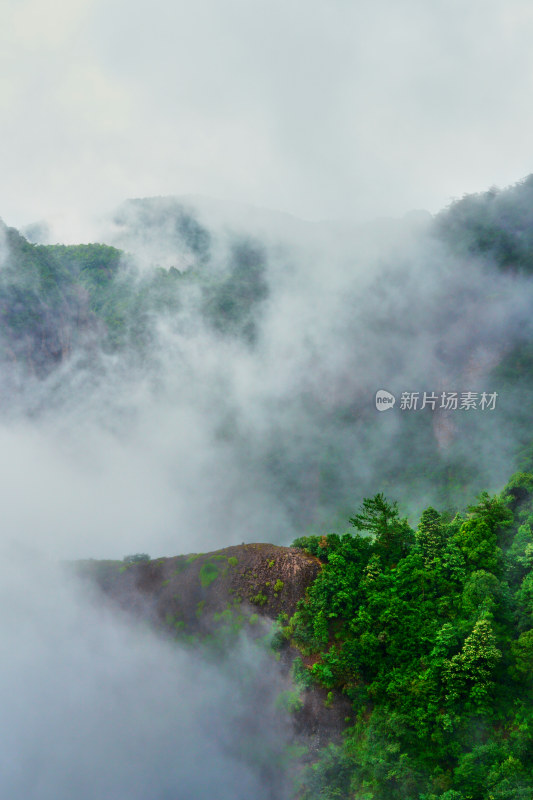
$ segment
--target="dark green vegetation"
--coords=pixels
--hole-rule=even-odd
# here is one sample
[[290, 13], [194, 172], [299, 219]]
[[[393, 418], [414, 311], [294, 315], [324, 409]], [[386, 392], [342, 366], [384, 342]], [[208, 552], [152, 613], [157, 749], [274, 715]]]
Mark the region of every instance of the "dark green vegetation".
[[[134, 201], [115, 220], [133, 254], [101, 243], [72, 246], [30, 244], [16, 230], [0, 227], [0, 407], [39, 423], [39, 413], [66, 408], [78, 424], [94, 413], [112, 430], [117, 422], [106, 402], [124, 390], [128, 414], [118, 413], [123, 439], [140, 430], [146, 409], [136, 407], [136, 386], [146, 386], [147, 406], [167, 391], [176, 410], [172, 425], [197, 423], [200, 436], [169, 436], [167, 451], [194, 467], [194, 454], [179, 450], [182, 440], [207, 451], [189, 485], [201, 484], [205, 474], [234, 474], [228, 495], [202, 525], [228, 531], [238, 515], [245, 520], [246, 535], [289, 541], [288, 530], [323, 531], [323, 519], [344, 521], [352, 504], [369, 495], [351, 521], [356, 533], [300, 537], [294, 549], [248, 544], [210, 553], [152, 560], [141, 552], [116, 562], [90, 562], [80, 568], [126, 610], [148, 620], [169, 638], [220, 654], [244, 632], [264, 640], [269, 620], [280, 619], [273, 638], [288, 687], [279, 697], [309, 749], [300, 787], [301, 800], [530, 800], [533, 795], [533, 438], [533, 176], [510, 189], [466, 197], [438, 215], [415, 246], [377, 258], [363, 281], [365, 251], [346, 255], [349, 276], [339, 292], [335, 263], [325, 279], [294, 252], [241, 235], [214, 235], [175, 202]], [[433, 410], [376, 412], [373, 395], [379, 387], [395, 392], [497, 392], [495, 411]], [[270, 513], [219, 514], [247, 491], [258, 488]], [[143, 243], [151, 237], [171, 243], [161, 260], [143, 264]], [[477, 495], [484, 487], [493, 492], [515, 468], [520, 470], [500, 496]], [[411, 517], [403, 518], [388, 496], [398, 497]], [[331, 235], [331, 254], [345, 246]], [[194, 507], [185, 521], [195, 531]]]
[[136, 554], [128, 555], [124, 557], [123, 561], [127, 564], [135, 564], [149, 562], [151, 557], [145, 553], [138, 553]]
[[[132, 248], [132, 255], [103, 243], [72, 246], [31, 244], [15, 230], [0, 226], [5, 246], [0, 274], [0, 365], [6, 388], [3, 405], [17, 407], [17, 392], [27, 376], [42, 383], [38, 393], [43, 407], [66, 398], [78, 398], [84, 381], [83, 403], [88, 407], [112, 372], [133, 381], [147, 379], [164, 387], [168, 375], [184, 381], [196, 410], [200, 397], [210, 436], [227, 447], [235, 461], [267, 488], [294, 530], [320, 530], [336, 516], [341, 527], [358, 489], [358, 499], [382, 490], [400, 499], [414, 516], [428, 500], [444, 510], [467, 505], [484, 488], [494, 491], [513, 470], [533, 468], [530, 410], [533, 405], [533, 176], [510, 189], [466, 197], [439, 214], [417, 244], [419, 252], [397, 250], [372, 266], [376, 279], [362, 288], [355, 254], [353, 279], [335, 319], [323, 318], [318, 301], [330, 291], [327, 282], [313, 290], [301, 252], [261, 242], [257, 237], [211, 232], [174, 199], [140, 200], [127, 202], [113, 221], [120, 234], [114, 241]], [[497, 409], [492, 412], [423, 410], [376, 413], [373, 394], [381, 385], [399, 396], [402, 391], [498, 392]], [[258, 386], [253, 403], [262, 425], [254, 427], [240, 407], [240, 385]], [[167, 243], [167, 254], [140, 269], [137, 259], [146, 241]], [[213, 351], [213, 363], [224, 363], [224, 376], [197, 371], [197, 353]], [[326, 341], [309, 337], [309, 320], [301, 311], [307, 304], [318, 309], [317, 318]], [[270, 361], [288, 353], [291, 366], [283, 382], [272, 381], [277, 367]], [[278, 307], [286, 310], [269, 329], [266, 319]], [[331, 250], [345, 246], [332, 235]]]
[[9, 255], [0, 273], [0, 317], [2, 322], [1, 355], [8, 362], [18, 362], [43, 379], [54, 367], [77, 351], [90, 355], [95, 348], [110, 352], [130, 345], [140, 351], [150, 343], [154, 316], [176, 311], [179, 303], [177, 290], [178, 270], [156, 270], [143, 277], [136, 274], [130, 259], [114, 247], [100, 244], [69, 246], [59, 245], [47, 246], [30, 244], [13, 228], [6, 228], [5, 235]]
[[147, 560], [145, 554], [127, 557], [126, 562], [82, 562], [77, 568], [127, 611], [147, 620], [168, 636], [215, 660], [231, 651], [244, 631], [262, 648], [272, 648], [287, 682], [276, 704], [293, 718], [298, 800], [337, 798], [345, 800], [531, 800], [533, 786], [533, 473], [517, 473], [498, 496], [482, 493], [475, 504], [460, 513], [442, 513], [431, 507], [424, 511], [415, 530], [383, 494], [366, 499], [350, 521], [356, 532], [300, 537], [290, 549], [267, 544], [240, 545], [211, 553]]
[[533, 174], [527, 179], [504, 192], [493, 189], [481, 194], [471, 195], [465, 197], [437, 216], [435, 225], [437, 234], [445, 240], [454, 252], [462, 256], [490, 258], [500, 269], [533, 273]]
[[266, 256], [262, 249], [251, 242], [243, 241], [233, 247], [230, 258], [231, 270], [224, 279], [211, 282], [206, 286], [203, 312], [210, 325], [219, 333], [237, 336], [252, 344], [257, 340], [257, 323], [255, 318], [257, 309], [269, 294], [268, 285], [265, 278]]
[[290, 549], [266, 544], [242, 545], [211, 553], [149, 560], [141, 553], [122, 562], [84, 562], [77, 567], [125, 610], [149, 621], [165, 634], [215, 660], [230, 651], [244, 631], [262, 647], [272, 647], [288, 683], [278, 699], [279, 708], [294, 717], [299, 800], [338, 798], [345, 800], [531, 800], [533, 786], [533, 473], [517, 473], [498, 496], [482, 493], [475, 504], [460, 513], [442, 513], [431, 507], [424, 511], [415, 530], [383, 494], [366, 499], [350, 521], [356, 532], [300, 537]]
[[300, 537], [294, 544], [323, 561], [323, 567], [294, 616], [282, 626], [282, 635], [300, 649], [303, 657], [296, 665], [300, 682], [318, 684], [329, 691], [328, 702], [345, 695], [354, 709], [342, 744], [328, 746], [302, 776], [301, 799], [338, 798], [345, 800], [531, 800], [533, 787], [533, 474], [517, 473], [499, 496], [484, 494], [463, 514], [441, 514], [433, 508], [425, 509], [415, 531], [382, 494], [365, 500], [358, 514], [350, 520], [357, 534]]
[[2, 330], [0, 355], [8, 361], [21, 361], [40, 377], [44, 377], [76, 348], [97, 344], [107, 352], [135, 349], [139, 354], [154, 343], [154, 324], [168, 316], [175, 317], [180, 310], [182, 294], [191, 282], [201, 289], [201, 310], [205, 321], [221, 334], [228, 333], [251, 341], [256, 333], [252, 308], [269, 294], [264, 277], [264, 256], [260, 248], [245, 240], [234, 245], [229, 271], [218, 277], [202, 268], [202, 263], [188, 273], [182, 273], [174, 267], [166, 269], [155, 266], [142, 275], [134, 268], [132, 258], [116, 248], [101, 244], [68, 246], [31, 244], [13, 228], [3, 228], [9, 255], [0, 273], [0, 315]]

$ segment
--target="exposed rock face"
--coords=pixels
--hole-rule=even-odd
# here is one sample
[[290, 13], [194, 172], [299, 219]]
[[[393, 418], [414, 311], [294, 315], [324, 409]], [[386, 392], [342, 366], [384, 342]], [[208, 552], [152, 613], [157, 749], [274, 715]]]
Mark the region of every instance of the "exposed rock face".
[[[321, 569], [321, 561], [296, 548], [256, 543], [230, 547], [206, 554], [195, 554], [128, 564], [115, 561], [89, 561], [77, 565], [81, 574], [97, 584], [107, 597], [126, 611], [147, 620], [168, 634], [186, 637], [216, 633], [233, 633], [243, 628], [253, 635], [254, 631], [265, 633], [260, 621], [274, 621], [282, 612], [290, 617]], [[308, 749], [304, 760], [312, 759], [318, 748], [339, 737], [351, 708], [347, 698], [337, 697], [332, 704], [325, 690], [316, 687], [300, 692], [300, 706], [293, 714], [295, 738]], [[298, 650], [286, 643], [281, 654], [281, 667], [286, 676], [288, 691], [292, 688], [290, 668], [295, 657], [301, 655]]]
[[161, 625], [172, 625], [188, 633], [209, 632], [218, 615], [225, 613], [228, 621], [230, 617], [248, 616], [256, 614], [274, 621], [281, 612], [292, 616], [299, 600], [304, 597], [306, 588], [314, 581], [321, 567], [320, 561], [298, 549], [266, 544], [245, 544], [226, 548], [212, 553], [164, 558], [126, 565], [121, 562], [85, 562], [81, 567], [82, 573], [95, 580], [104, 593], [123, 608]]

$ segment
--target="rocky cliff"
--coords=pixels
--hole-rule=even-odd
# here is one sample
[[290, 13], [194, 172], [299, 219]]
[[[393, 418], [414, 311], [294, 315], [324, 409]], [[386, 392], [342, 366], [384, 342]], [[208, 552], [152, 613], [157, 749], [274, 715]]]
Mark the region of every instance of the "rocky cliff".
[[[148, 621], [165, 634], [193, 644], [210, 641], [217, 646], [231, 646], [234, 637], [242, 631], [252, 637], [262, 636], [272, 628], [272, 623], [281, 615], [291, 616], [296, 610], [298, 602], [321, 570], [320, 560], [298, 549], [263, 543], [253, 543], [225, 548], [214, 552], [148, 560], [141, 557], [133, 557], [124, 561], [88, 561], [77, 564], [80, 575], [96, 584], [109, 601], [137, 618]], [[302, 654], [289, 642], [281, 642], [277, 657], [286, 678], [287, 689], [293, 696], [292, 710], [296, 740], [307, 748], [307, 757], [311, 758], [318, 748], [339, 737], [351, 708], [345, 698], [337, 697], [333, 703], [324, 690], [318, 687], [296, 689], [292, 684], [290, 671], [294, 658]]]

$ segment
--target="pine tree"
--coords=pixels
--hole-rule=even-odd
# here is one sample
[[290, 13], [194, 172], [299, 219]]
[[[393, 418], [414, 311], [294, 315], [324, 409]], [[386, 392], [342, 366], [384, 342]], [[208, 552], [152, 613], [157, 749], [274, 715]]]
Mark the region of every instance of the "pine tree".
[[434, 559], [441, 556], [445, 547], [446, 541], [446, 534], [444, 525], [441, 516], [434, 508], [430, 507], [423, 512], [417, 529], [415, 533], [416, 540], [423, 553], [424, 561], [426, 565], [430, 564]]

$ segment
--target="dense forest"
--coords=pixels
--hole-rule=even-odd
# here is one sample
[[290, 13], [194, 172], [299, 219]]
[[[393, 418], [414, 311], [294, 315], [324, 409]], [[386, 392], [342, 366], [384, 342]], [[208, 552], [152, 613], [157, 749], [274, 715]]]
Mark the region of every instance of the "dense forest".
[[351, 521], [357, 532], [299, 538], [294, 544], [319, 557], [324, 566], [295, 615], [281, 626], [279, 636], [295, 642], [304, 656], [295, 663], [295, 674], [302, 686], [314, 681], [328, 690], [332, 704], [341, 693], [349, 697], [353, 710], [342, 745], [330, 745], [303, 778], [302, 798], [361, 798], [379, 800], [527, 800], [533, 791], [533, 534], [533, 474], [517, 473], [498, 496], [481, 495], [475, 505], [451, 517], [430, 507], [423, 512], [415, 530], [381, 494], [366, 500]]
[[453, 514], [428, 507], [413, 529], [396, 504], [380, 494], [364, 500], [351, 521], [352, 531], [299, 537], [290, 548], [263, 544], [242, 544], [213, 552], [150, 560], [149, 554], [135, 554], [118, 561], [87, 561], [76, 564], [77, 571], [132, 617], [144, 619], [180, 647], [221, 668], [246, 638], [267, 677], [272, 672], [282, 679], [272, 703], [278, 715], [291, 719], [285, 744], [267, 745], [268, 730], [246, 749], [246, 764], [267, 772], [270, 796], [309, 800], [340, 797], [344, 800], [530, 800], [533, 783], [533, 473], [515, 473], [499, 495], [481, 494], [472, 506]]

